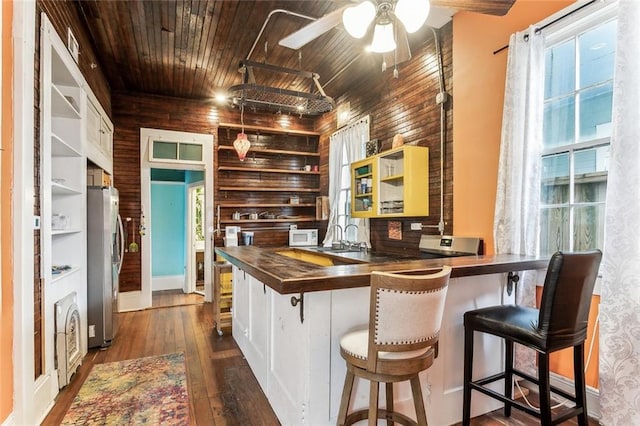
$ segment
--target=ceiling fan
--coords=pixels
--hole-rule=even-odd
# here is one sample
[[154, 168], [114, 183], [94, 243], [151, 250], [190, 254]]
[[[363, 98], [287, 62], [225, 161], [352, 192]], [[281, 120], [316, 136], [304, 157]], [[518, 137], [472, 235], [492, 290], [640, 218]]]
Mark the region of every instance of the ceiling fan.
[[297, 50], [328, 31], [342, 24], [349, 34], [355, 38], [367, 38], [371, 40], [368, 50], [386, 55], [393, 52], [395, 64], [403, 62], [411, 58], [407, 33], [413, 33], [422, 27], [429, 13], [430, 5], [458, 10], [463, 10], [495, 15], [504, 15], [509, 11], [515, 0], [361, 0], [351, 0], [350, 2], [315, 20], [279, 41], [279, 45]]

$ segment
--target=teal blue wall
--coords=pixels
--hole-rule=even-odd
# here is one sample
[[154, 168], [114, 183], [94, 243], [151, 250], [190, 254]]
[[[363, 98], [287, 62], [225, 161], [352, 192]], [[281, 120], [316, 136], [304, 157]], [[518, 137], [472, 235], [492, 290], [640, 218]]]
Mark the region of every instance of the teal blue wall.
[[152, 251], [152, 276], [184, 275], [186, 238], [186, 185], [182, 182], [151, 182], [151, 203]]
[[204, 172], [202, 171], [196, 171], [189, 170], [185, 171], [185, 181], [187, 184], [195, 182], [199, 182], [204, 181], [205, 177], [204, 176]]

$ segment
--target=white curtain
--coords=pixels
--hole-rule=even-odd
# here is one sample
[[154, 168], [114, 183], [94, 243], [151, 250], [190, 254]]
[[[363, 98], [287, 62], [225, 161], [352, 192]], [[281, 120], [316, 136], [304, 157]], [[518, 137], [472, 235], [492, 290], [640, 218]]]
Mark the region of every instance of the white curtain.
[[603, 273], [600, 312], [600, 385], [601, 425], [640, 425], [640, 100], [640, 3], [636, 0], [621, 0], [619, 4], [618, 32], [613, 97], [613, 129], [609, 168], [605, 220], [605, 240], [603, 264], [601, 269]]
[[[330, 211], [327, 232], [323, 244], [328, 245], [340, 238], [336, 231], [336, 225], [338, 221], [340, 198], [340, 193], [345, 177], [349, 183], [351, 178], [343, 176], [343, 164], [348, 164], [363, 158], [364, 145], [369, 139], [369, 117], [367, 116], [354, 123], [332, 134], [330, 138], [329, 157], [329, 199]], [[358, 226], [357, 241], [366, 243], [370, 248], [369, 229], [369, 219], [353, 219], [349, 222]]]
[[[536, 33], [531, 26], [527, 31], [512, 34], [510, 39], [506, 81], [494, 224], [495, 254], [507, 254], [536, 255], [538, 251], [540, 183], [540, 158], [542, 147], [543, 98], [544, 76], [544, 40], [542, 35]], [[520, 272], [520, 280], [517, 286], [516, 303], [528, 306], [535, 306], [535, 288], [538, 274], [534, 271]], [[535, 366], [535, 353], [522, 347], [516, 347], [516, 366], [532, 373]]]

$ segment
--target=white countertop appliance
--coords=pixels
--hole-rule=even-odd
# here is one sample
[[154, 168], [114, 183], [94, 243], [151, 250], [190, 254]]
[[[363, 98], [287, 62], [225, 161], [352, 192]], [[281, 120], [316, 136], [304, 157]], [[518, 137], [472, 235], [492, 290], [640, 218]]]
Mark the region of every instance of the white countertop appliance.
[[289, 229], [289, 246], [318, 246], [318, 229]]

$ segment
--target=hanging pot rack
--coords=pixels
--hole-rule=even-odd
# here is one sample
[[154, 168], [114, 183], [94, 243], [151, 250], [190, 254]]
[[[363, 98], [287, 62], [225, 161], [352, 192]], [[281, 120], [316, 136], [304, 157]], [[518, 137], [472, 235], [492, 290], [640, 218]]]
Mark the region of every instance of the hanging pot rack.
[[[234, 105], [249, 107], [262, 110], [303, 115], [317, 115], [332, 111], [335, 107], [335, 101], [330, 97], [326, 95], [319, 81], [319, 75], [315, 73], [282, 67], [270, 64], [256, 62], [248, 60], [242, 60], [239, 66], [239, 70], [243, 75], [243, 83], [233, 86], [228, 89]], [[299, 91], [262, 85], [255, 82], [254, 69], [283, 73], [311, 80], [309, 92]], [[314, 88], [318, 93], [313, 92]]]

